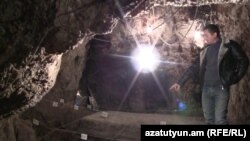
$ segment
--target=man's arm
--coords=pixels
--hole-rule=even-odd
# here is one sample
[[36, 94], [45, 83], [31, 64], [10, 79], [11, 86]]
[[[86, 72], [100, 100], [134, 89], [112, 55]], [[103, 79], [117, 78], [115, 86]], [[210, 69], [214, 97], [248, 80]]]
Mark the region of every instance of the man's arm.
[[233, 78], [234, 83], [238, 82], [245, 74], [248, 68], [249, 64], [249, 60], [247, 56], [238, 43], [232, 40], [230, 40], [230, 43], [228, 45], [229, 49], [231, 49], [232, 54], [235, 59], [239, 62], [238, 65], [237, 70], [235, 70], [235, 74]]
[[194, 61], [191, 66], [187, 69], [177, 83], [173, 84], [169, 89], [171, 90], [178, 91], [180, 90], [180, 87], [182, 87], [188, 79], [192, 77], [194, 80], [196, 75], [197, 77], [198, 72], [199, 74], [199, 70], [200, 58], [198, 54], [198, 56]]
[[187, 69], [179, 80], [178, 83], [180, 86], [183, 86], [188, 79], [191, 78], [194, 80], [194, 78], [195, 80], [197, 76], [198, 78], [199, 70], [200, 61], [200, 57], [198, 54], [198, 57], [196, 57], [191, 66]]

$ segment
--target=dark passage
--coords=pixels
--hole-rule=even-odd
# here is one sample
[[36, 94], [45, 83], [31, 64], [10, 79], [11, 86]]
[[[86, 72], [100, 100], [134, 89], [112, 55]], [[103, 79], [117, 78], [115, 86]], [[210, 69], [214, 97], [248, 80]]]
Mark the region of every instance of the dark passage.
[[[152, 73], [140, 73], [136, 80], [137, 71], [133, 67], [130, 58], [126, 57], [118, 57], [113, 55], [115, 54], [110, 52], [110, 44], [103, 41], [93, 40], [90, 43], [90, 48], [88, 54], [88, 58], [86, 64], [86, 68], [83, 73], [80, 86], [82, 90], [95, 97], [100, 109], [109, 110], [116, 110], [138, 112], [155, 112], [161, 108], [170, 108], [174, 101], [168, 90], [169, 86], [168, 77], [166, 72], [162, 72], [158, 71], [154, 72], [157, 79], [155, 79]], [[129, 56], [131, 51], [130, 49], [127, 53], [119, 55]], [[97, 39], [101, 38], [106, 41], [107, 37], [102, 36]], [[132, 83], [134, 78], [135, 80], [134, 86]], [[157, 81], [159, 81], [161, 85], [157, 85]]]

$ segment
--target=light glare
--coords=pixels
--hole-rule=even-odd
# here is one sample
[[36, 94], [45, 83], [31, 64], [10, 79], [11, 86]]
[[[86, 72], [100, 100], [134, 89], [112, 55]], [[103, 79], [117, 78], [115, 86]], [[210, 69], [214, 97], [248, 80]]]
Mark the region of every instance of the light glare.
[[154, 29], [150, 26], [149, 26], [146, 28], [146, 32], [149, 34], [151, 34], [153, 30]]
[[204, 46], [204, 40], [202, 36], [203, 33], [200, 31], [195, 31], [194, 34], [194, 43], [197, 45], [195, 46], [202, 47]]
[[140, 71], [144, 73], [153, 72], [158, 66], [160, 61], [159, 60], [159, 54], [152, 46], [148, 45], [142, 45], [134, 51], [132, 55], [133, 60], [132, 58], [133, 64], [134, 66], [137, 71]]
[[195, 31], [194, 36], [195, 41], [196, 40], [200, 40], [202, 37], [201, 33], [202, 34], [200, 31]]

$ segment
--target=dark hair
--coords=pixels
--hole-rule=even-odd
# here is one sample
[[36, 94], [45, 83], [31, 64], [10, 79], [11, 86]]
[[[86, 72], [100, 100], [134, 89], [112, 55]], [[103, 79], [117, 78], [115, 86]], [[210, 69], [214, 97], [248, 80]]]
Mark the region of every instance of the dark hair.
[[219, 27], [217, 25], [213, 24], [208, 24], [203, 28], [203, 32], [205, 30], [207, 30], [211, 33], [217, 33], [217, 37], [220, 38], [221, 38], [220, 33]]

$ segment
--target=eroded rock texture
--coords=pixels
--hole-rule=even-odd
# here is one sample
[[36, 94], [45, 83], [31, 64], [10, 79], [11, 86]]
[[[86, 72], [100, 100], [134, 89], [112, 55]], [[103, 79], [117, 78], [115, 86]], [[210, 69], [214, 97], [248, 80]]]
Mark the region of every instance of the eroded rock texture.
[[[250, 3], [246, 0], [199, 1], [193, 0], [160, 0], [156, 1], [140, 0], [136, 1], [130, 0], [120, 0], [118, 4], [116, 0], [94, 0], [60, 1], [53, 0], [30, 2], [1, 0], [0, 5], [0, 82], [0, 119], [9, 117], [37, 105], [22, 115], [21, 118], [17, 117], [1, 120], [0, 126], [1, 134], [0, 140], [29, 140], [25, 137], [42, 140], [52, 139], [57, 140], [64, 138], [57, 132], [47, 135], [55, 129], [67, 129], [77, 131], [77, 125], [81, 126], [80, 121], [71, 126], [66, 124], [91, 113], [81, 106], [79, 111], [74, 108], [77, 93], [80, 89], [82, 96], [88, 96], [85, 90], [90, 91], [88, 85], [84, 82], [79, 85], [80, 79], [86, 77], [83, 72], [88, 57], [89, 41], [97, 34], [109, 34], [107, 40], [111, 43], [105, 53], [127, 55], [136, 45], [135, 37], [141, 43], [155, 43], [157, 48], [160, 52], [163, 60], [169, 62], [161, 65], [157, 73], [168, 75], [168, 84], [174, 83], [189, 65], [199, 50], [199, 48], [193, 46], [195, 32], [201, 23], [215, 23], [221, 26], [224, 37], [237, 40], [249, 56], [250, 43], [248, 39], [250, 32], [249, 18], [250, 14]], [[250, 75], [248, 71], [245, 77], [237, 84], [231, 88], [231, 96], [229, 106], [229, 118], [232, 123], [238, 123], [242, 124], [249, 123], [250, 115], [248, 108], [250, 101], [248, 93]], [[189, 81], [179, 96], [182, 100], [191, 102], [199, 102], [199, 96], [195, 95], [195, 83]], [[140, 111], [145, 108], [145, 103], [142, 103], [143, 96], [139, 85], [139, 89], [133, 92], [138, 96], [127, 104], [135, 111]], [[157, 27], [151, 35], [145, 34], [145, 29], [149, 26]], [[42, 122], [42, 128], [32, 126], [31, 122], [36, 119]], [[118, 81], [108, 81], [104, 78], [101, 84], [116, 84]], [[122, 79], [126, 79], [126, 72], [120, 77], [115, 71], [111, 73]], [[119, 88], [110, 87], [109, 92], [118, 92]], [[97, 80], [89, 78], [94, 84]], [[57, 109], [54, 102], [59, 104]], [[106, 89], [99, 89], [99, 93]], [[68, 137], [75, 137], [71, 133]], [[113, 101], [113, 96], [108, 98]], [[34, 128], [37, 135], [34, 135]], [[31, 136], [26, 136], [27, 132]], [[126, 88], [130, 85], [126, 84]]]
[[[55, 71], [59, 69], [61, 53], [63, 53], [70, 49], [73, 49], [76, 44], [81, 41], [87, 43], [92, 36], [97, 33], [105, 33], [110, 31], [116, 22], [118, 17], [122, 15], [117, 8], [112, 6], [116, 1], [97, 1], [95, 0], [71, 2], [51, 0], [52, 1], [41, 2], [1, 1], [1, 44], [1, 57], [0, 61], [1, 69], [1, 94], [0, 98], [2, 106], [1, 113], [0, 111], [1, 117], [10, 115], [24, 110], [28, 107], [33, 106], [51, 89], [54, 83], [57, 73], [50, 74], [49, 70]], [[125, 14], [136, 6], [139, 1], [132, 6], [128, 5], [133, 1], [120, 2], [120, 5]], [[17, 101], [15, 106], [12, 102]]]

